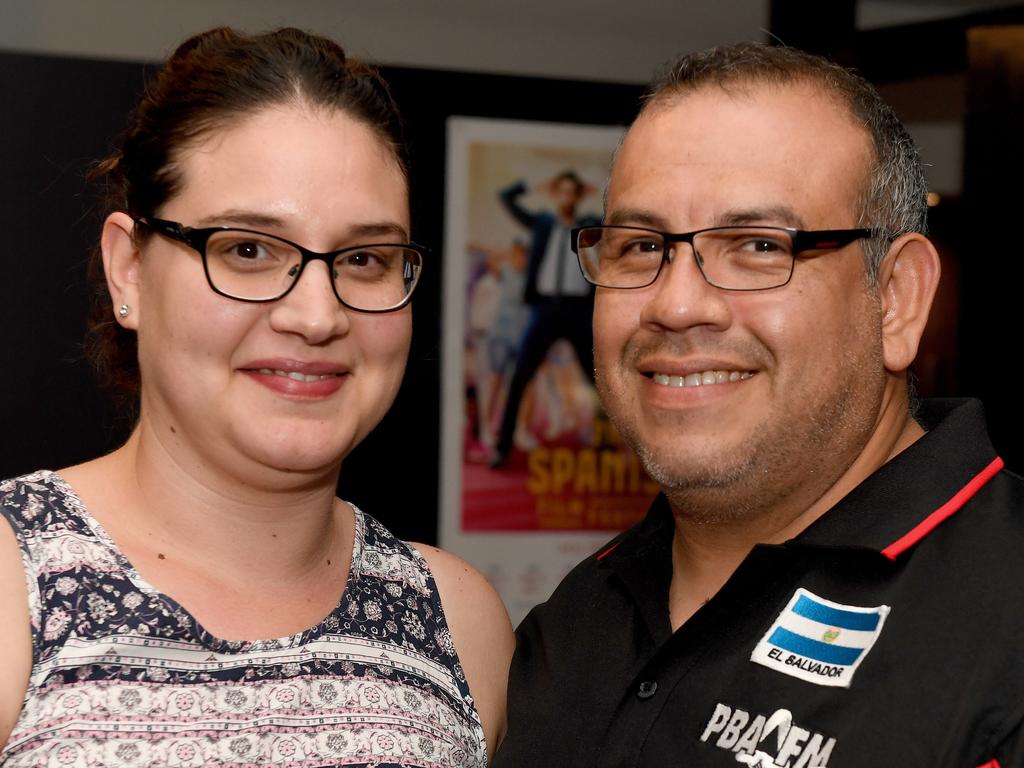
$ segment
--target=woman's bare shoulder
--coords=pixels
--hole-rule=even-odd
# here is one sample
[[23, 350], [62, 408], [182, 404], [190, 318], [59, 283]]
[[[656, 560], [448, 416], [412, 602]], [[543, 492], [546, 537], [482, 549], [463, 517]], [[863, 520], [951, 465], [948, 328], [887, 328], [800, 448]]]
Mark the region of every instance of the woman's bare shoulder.
[[498, 593], [482, 574], [466, 561], [453, 554], [429, 545], [411, 543], [427, 561], [441, 594], [444, 610], [450, 624], [464, 617], [471, 618], [471, 624], [477, 627], [470, 634], [481, 633], [493, 640], [500, 640], [507, 637], [511, 645], [512, 630], [507, 611]]

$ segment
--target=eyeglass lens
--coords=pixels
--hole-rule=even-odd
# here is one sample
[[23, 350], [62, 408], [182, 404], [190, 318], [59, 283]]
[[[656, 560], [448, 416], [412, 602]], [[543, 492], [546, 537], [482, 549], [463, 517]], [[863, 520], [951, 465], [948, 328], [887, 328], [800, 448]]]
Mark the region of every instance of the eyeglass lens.
[[[698, 264], [706, 280], [717, 287], [738, 290], [764, 289], [784, 285], [791, 275], [794, 255], [793, 241], [789, 231], [770, 227], [737, 227], [707, 230], [694, 236], [693, 245]], [[623, 227], [596, 227], [580, 230], [578, 242], [580, 263], [587, 278], [597, 285], [616, 288], [636, 288], [651, 284], [657, 277], [661, 268], [666, 246], [664, 237], [657, 232]], [[678, 256], [680, 249], [688, 247], [685, 243], [670, 243]]]
[[[298, 278], [302, 270], [303, 254], [293, 246], [272, 236], [249, 232], [224, 230], [213, 233], [206, 244], [206, 267], [210, 281], [218, 291], [240, 299], [257, 300], [271, 300], [284, 294]], [[419, 252], [400, 245], [363, 245], [345, 250], [334, 257], [331, 268], [335, 288], [342, 301], [356, 309], [381, 310], [400, 305], [415, 286], [422, 260]]]

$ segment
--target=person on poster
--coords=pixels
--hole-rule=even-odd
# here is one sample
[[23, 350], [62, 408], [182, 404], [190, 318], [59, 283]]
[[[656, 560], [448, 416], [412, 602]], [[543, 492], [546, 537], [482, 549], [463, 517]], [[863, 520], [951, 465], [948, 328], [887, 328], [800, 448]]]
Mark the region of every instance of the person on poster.
[[782, 47], [743, 44], [692, 54], [672, 63], [647, 100], [614, 160], [603, 226], [580, 229], [575, 242], [586, 276], [597, 287], [594, 316], [596, 383], [606, 411], [662, 489], [645, 520], [584, 561], [520, 624], [510, 679], [508, 736], [495, 766], [851, 766], [1006, 767], [1024, 765], [1024, 657], [1018, 652], [1024, 615], [1015, 605], [1024, 574], [1024, 481], [1004, 469], [988, 438], [982, 406], [971, 400], [917, 402], [907, 381], [939, 279], [939, 256], [926, 236], [927, 188], [920, 158], [906, 129], [866, 80], [823, 59]]
[[344, 459], [381, 421], [401, 386], [412, 334], [411, 298], [424, 266], [425, 249], [410, 241], [408, 158], [397, 107], [377, 70], [349, 56], [333, 41], [291, 28], [251, 36], [220, 27], [186, 39], [148, 84], [117, 150], [96, 167], [109, 195], [98, 249], [93, 256], [95, 308], [88, 346], [98, 370], [119, 386], [136, 423], [126, 443], [107, 455], [56, 472], [42, 470], [0, 483], [0, 745], [0, 766], [137, 766], [302, 765], [483, 767], [501, 738], [512, 630], [502, 601], [481, 575], [453, 554], [400, 541], [374, 518], [335, 495]]
[[575, 255], [570, 248], [569, 235], [571, 227], [599, 221], [595, 217], [578, 215], [579, 204], [591, 188], [572, 170], [565, 170], [536, 187], [552, 197], [556, 211], [532, 211], [522, 206], [519, 199], [529, 191], [527, 183], [520, 181], [500, 191], [499, 199], [511, 216], [531, 232], [523, 299], [530, 307], [530, 315], [519, 346], [490, 465], [493, 469], [504, 465], [512, 448], [519, 410], [525, 390], [551, 347], [558, 339], [565, 338], [570, 342], [583, 369], [590, 375], [593, 369], [592, 336], [591, 330], [592, 288], [580, 275]]
[[476, 243], [469, 246], [470, 255], [481, 263], [484, 273], [474, 284], [469, 297], [468, 326], [470, 333], [467, 343], [473, 362], [476, 403], [476, 435], [479, 446], [484, 449], [481, 461], [487, 461], [496, 441], [495, 434], [502, 404], [505, 380], [514, 362], [528, 314], [528, 308], [522, 301], [524, 286], [527, 246], [523, 239], [515, 238], [508, 248], [495, 248]]

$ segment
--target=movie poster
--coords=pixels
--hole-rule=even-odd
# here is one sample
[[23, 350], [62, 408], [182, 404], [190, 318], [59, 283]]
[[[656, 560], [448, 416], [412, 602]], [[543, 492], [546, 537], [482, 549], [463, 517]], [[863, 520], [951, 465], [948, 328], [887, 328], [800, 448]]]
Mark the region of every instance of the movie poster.
[[545, 598], [570, 568], [620, 531], [642, 518], [657, 490], [604, 415], [593, 387], [590, 326], [591, 289], [583, 280], [568, 243], [571, 226], [600, 222], [603, 193], [611, 158], [624, 129], [619, 128], [452, 117], [448, 125], [440, 525], [440, 545], [468, 560], [486, 575], [503, 596], [514, 623]]

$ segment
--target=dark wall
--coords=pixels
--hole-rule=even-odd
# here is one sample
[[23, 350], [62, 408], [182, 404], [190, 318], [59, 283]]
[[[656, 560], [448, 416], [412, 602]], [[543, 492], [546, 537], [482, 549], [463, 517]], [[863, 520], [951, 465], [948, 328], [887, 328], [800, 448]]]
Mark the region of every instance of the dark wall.
[[[0, 226], [4, 280], [0, 281], [4, 360], [0, 388], [0, 478], [43, 467], [57, 468], [88, 459], [119, 445], [131, 427], [101, 397], [80, 348], [89, 298], [85, 288], [85, 260], [98, 235], [102, 212], [84, 177], [90, 163], [109, 153], [152, 65], [0, 54]], [[434, 250], [414, 300], [414, 337], [407, 375], [395, 405], [380, 427], [345, 461], [340, 492], [383, 521], [403, 539], [436, 542], [439, 455], [441, 310], [446, 120], [451, 115], [626, 125], [634, 116], [641, 91], [638, 87], [389, 68], [384, 71], [405, 114], [413, 156], [411, 196], [414, 238]]]
[[82, 358], [80, 343], [89, 299], [84, 288], [86, 259], [99, 230], [83, 175], [91, 162], [107, 153], [143, 83], [143, 66], [111, 63], [0, 55], [0, 169], [0, 225], [4, 281], [0, 281], [0, 308], [3, 331], [4, 374], [0, 379], [4, 404], [0, 472], [4, 477], [38, 467], [60, 467], [93, 456], [117, 444], [124, 434], [92, 385], [91, 371]]
[[968, 100], [965, 137], [964, 198], [967, 204], [964, 233], [962, 350], [964, 387], [985, 400], [993, 439], [1010, 467], [1024, 472], [1024, 411], [1017, 390], [1017, 354], [1024, 325], [1020, 318], [1024, 255], [1014, 232], [1021, 209], [1019, 191], [1024, 170], [1024, 25], [977, 28], [968, 34]]

